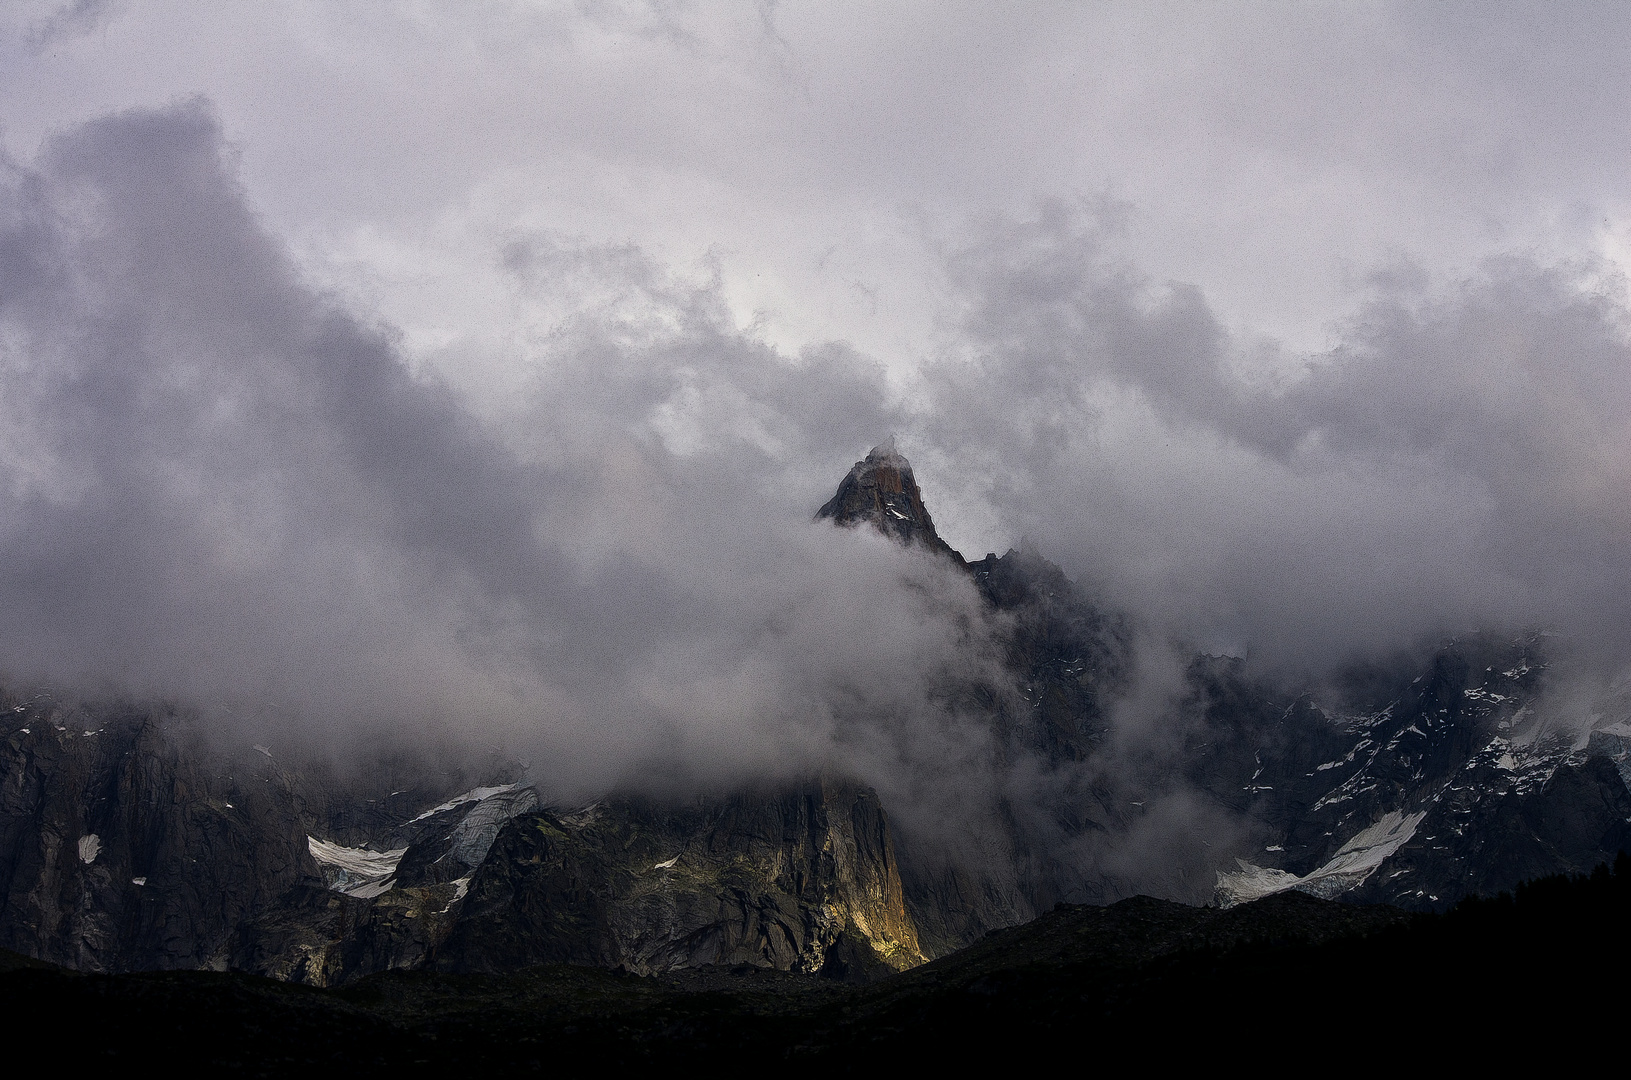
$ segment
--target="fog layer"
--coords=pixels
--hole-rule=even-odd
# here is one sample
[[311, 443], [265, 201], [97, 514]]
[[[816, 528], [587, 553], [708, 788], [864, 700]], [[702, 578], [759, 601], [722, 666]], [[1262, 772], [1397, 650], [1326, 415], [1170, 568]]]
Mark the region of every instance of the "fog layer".
[[[1374, 279], [1374, 300], [1328, 353], [1293, 357], [1226, 332], [1196, 288], [1154, 282], [1106, 253], [1104, 207], [1057, 204], [989, 223], [975, 242], [946, 254], [943, 333], [906, 377], [839, 342], [785, 355], [733, 321], [715, 277], [678, 274], [643, 252], [518, 231], [493, 246], [490, 265], [512, 320], [499, 331], [446, 344], [436, 366], [413, 366], [391, 327], [312, 287], [245, 197], [209, 105], [113, 114], [56, 137], [33, 162], [6, 163], [0, 198], [0, 654], [11, 679], [182, 698], [221, 715], [272, 714], [304, 733], [432, 732], [525, 755], [543, 786], [576, 795], [627, 782], [687, 786], [834, 769], [874, 784], [908, 828], [1067, 781], [997, 757], [990, 726], [958, 688], [1002, 684], [998, 622], [960, 571], [870, 533], [814, 524], [811, 514], [867, 447], [896, 432], [949, 539], [978, 555], [1023, 535], [1156, 640], [1250, 655], [1307, 673], [1436, 633], [1541, 623], [1617, 664], [1626, 645], [1631, 378], [1622, 285], [1597, 266], [1496, 260], [1437, 290], [1399, 267]], [[1129, 855], [1212, 829], [1179, 793], [1148, 816], [1149, 837], [1093, 858], [1124, 874]], [[1171, 678], [1142, 682], [1121, 713], [1144, 729], [1161, 722], [1178, 688]], [[1172, 666], [1163, 652], [1146, 649], [1145, 674]]]
[[553, 267], [573, 278], [612, 271], [640, 303], [628, 319], [606, 312], [563, 329], [525, 380], [509, 424], [478, 421], [445, 385], [410, 374], [385, 327], [370, 326], [306, 286], [245, 204], [209, 110], [197, 104], [110, 117], [55, 140], [35, 167], [8, 166], [0, 263], [4, 353], [4, 564], [0, 571], [0, 653], [14, 678], [183, 698], [213, 709], [279, 711], [313, 731], [422, 728], [502, 743], [532, 758], [541, 780], [582, 791], [623, 779], [797, 772], [855, 761], [923, 763], [980, 752], [980, 733], [931, 700], [947, 669], [976, 674], [994, 655], [972, 585], [946, 568], [873, 535], [814, 525], [820, 491], [893, 416], [877, 369], [837, 349], [793, 362], [722, 328], [708, 291], [667, 290], [635, 255], [552, 253], [538, 240], [502, 252], [523, 284]]

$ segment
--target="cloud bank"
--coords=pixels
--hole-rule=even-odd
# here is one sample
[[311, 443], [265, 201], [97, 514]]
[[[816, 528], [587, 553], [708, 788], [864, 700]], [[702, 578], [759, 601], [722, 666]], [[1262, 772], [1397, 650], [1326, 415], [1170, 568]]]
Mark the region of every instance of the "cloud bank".
[[[1622, 284], [1602, 265], [1504, 257], [1438, 289], [1394, 266], [1328, 352], [1297, 356], [1231, 334], [1196, 287], [1156, 282], [1114, 252], [1115, 207], [1050, 202], [1027, 216], [994, 218], [945, 258], [940, 343], [904, 375], [839, 341], [785, 354], [734, 320], [717, 273], [676, 271], [634, 245], [596, 245], [541, 230], [510, 230], [489, 252], [499, 325], [443, 344], [435, 364], [415, 363], [393, 326], [312, 285], [245, 195], [211, 106], [200, 100], [110, 115], [58, 135], [30, 162], [5, 162], [0, 188], [0, 654], [11, 679], [184, 698], [209, 709], [282, 717], [309, 736], [394, 732], [500, 745], [531, 760], [538, 782], [569, 796], [628, 782], [684, 787], [834, 768], [874, 784], [909, 829], [1073, 783], [1002, 759], [986, 718], [956, 688], [1005, 680], [996, 667], [1003, 628], [962, 576], [922, 554], [810, 521], [852, 460], [896, 432], [948, 537], [976, 556], [1025, 536], [1151, 635], [1308, 673], [1433, 634], [1544, 623], [1611, 665], [1626, 660], [1631, 362]], [[1130, 845], [1083, 855], [1123, 878], [1138, 876], [1136, 852], [1230, 830], [1174, 796]], [[1154, 678], [1127, 715], [1158, 724], [1173, 696]]]
[[1446, 288], [1430, 289], [1380, 276], [1373, 297], [1327, 353], [1299, 356], [1232, 337], [1192, 286], [1155, 283], [1105, 254], [1103, 214], [1054, 206], [1028, 221], [1002, 223], [954, 262], [964, 301], [957, 315], [961, 346], [927, 373], [923, 428], [1002, 520], [1041, 539], [1047, 551], [1112, 594], [1118, 603], [1205, 647], [1316, 668], [1441, 634], [1546, 625], [1604, 659], [1623, 662], [1630, 626], [1621, 600], [1631, 582], [1631, 355], [1623, 279], [1596, 262], [1542, 264], [1516, 255], [1489, 261]]
[[[709, 290], [671, 287], [632, 253], [563, 251], [542, 239], [513, 242], [501, 255], [524, 290], [541, 274], [614, 274], [639, 311], [625, 316], [596, 305], [547, 344], [506, 423], [479, 420], [444, 383], [411, 374], [385, 328], [368, 325], [307, 286], [243, 201], [210, 110], [197, 103], [105, 118], [55, 140], [34, 167], [8, 166], [0, 284], [5, 418], [0, 650], [14, 676], [297, 713], [309, 725], [424, 726], [502, 742], [533, 757], [544, 779], [590, 787], [649, 770], [790, 772], [823, 766], [838, 750], [887, 758], [914, 744], [913, 724], [957, 722], [929, 705], [927, 688], [948, 665], [977, 671], [989, 649], [972, 587], [880, 538], [814, 526], [812, 475], [841, 473], [850, 453], [893, 418], [876, 368], [840, 349], [791, 361], [724, 329]], [[891, 720], [853, 731], [858, 715]]]

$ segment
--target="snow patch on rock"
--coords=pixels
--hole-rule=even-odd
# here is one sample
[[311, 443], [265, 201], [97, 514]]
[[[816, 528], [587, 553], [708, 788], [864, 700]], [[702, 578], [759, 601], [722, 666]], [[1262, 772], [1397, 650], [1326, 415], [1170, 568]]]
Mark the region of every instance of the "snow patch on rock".
[[1234, 872], [1219, 871], [1215, 894], [1220, 907], [1228, 908], [1283, 891], [1296, 890], [1327, 899], [1333, 899], [1359, 886], [1402, 846], [1409, 841], [1426, 815], [1425, 810], [1407, 816], [1396, 809], [1349, 839], [1326, 864], [1301, 877], [1286, 871], [1260, 867], [1240, 859], [1236, 860], [1241, 869]]
[[347, 847], [308, 836], [308, 848], [313, 858], [323, 870], [330, 889], [366, 899], [380, 895], [391, 887], [396, 869], [407, 849], [403, 848], [382, 852]]
[[468, 894], [472, 875], [467, 875], [449, 883], [454, 886], [454, 892], [445, 907], [435, 914], [444, 915], [450, 912], [454, 906]]
[[512, 783], [505, 785], [475, 788], [421, 813], [405, 824], [410, 824], [427, 819], [437, 814], [454, 809], [466, 803], [475, 802], [482, 802], [495, 796], [515, 790], [520, 785]]
[[539, 805], [536, 793], [532, 788], [512, 784], [496, 789], [475, 789], [485, 792], [454, 829], [449, 853], [456, 859], [471, 868], [481, 864], [503, 826], [513, 818], [534, 809]]
[[395, 877], [389, 877], [380, 881], [368, 882], [338, 890], [346, 895], [361, 899], [373, 899], [392, 889], [395, 885]]

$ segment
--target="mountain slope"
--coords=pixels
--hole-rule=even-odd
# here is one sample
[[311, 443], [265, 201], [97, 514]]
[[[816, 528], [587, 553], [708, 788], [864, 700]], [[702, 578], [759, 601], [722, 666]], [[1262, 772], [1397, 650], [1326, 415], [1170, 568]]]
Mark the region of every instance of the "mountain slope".
[[1362, 712], [1330, 716], [1305, 694], [1286, 699], [1246, 679], [1240, 663], [1200, 659], [1192, 669], [1194, 703], [1203, 718], [1192, 730], [1185, 765], [1188, 776], [1221, 804], [1255, 822], [1262, 847], [1219, 878], [1218, 898], [1227, 903], [1284, 888], [1440, 911], [1464, 896], [1510, 889], [1523, 880], [1556, 873], [1580, 873], [1631, 848], [1631, 798], [1610, 737], [1554, 723], [1546, 707], [1544, 639], [1536, 634], [1510, 640], [1485, 635], [1445, 643], [1415, 675], [1406, 667], [1374, 682]]
[[745, 964], [840, 977], [858, 977], [922, 964], [915, 926], [906, 910], [888, 826], [873, 792], [852, 784], [813, 782], [775, 791], [751, 791], [674, 806], [635, 796], [606, 800], [568, 815], [543, 811], [517, 817], [508, 824], [472, 880], [459, 922], [433, 963], [441, 971], [502, 971], [542, 963], [579, 963], [622, 968], [642, 974], [713, 964]]

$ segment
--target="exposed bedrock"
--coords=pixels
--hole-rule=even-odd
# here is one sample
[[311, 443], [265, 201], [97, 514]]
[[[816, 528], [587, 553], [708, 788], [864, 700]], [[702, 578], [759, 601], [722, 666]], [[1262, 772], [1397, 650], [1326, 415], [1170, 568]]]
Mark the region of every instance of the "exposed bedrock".
[[447, 970], [501, 970], [529, 964], [557, 962], [620, 966], [642, 973], [708, 964], [742, 964], [851, 977], [912, 966], [924, 960], [908, 913], [887, 822], [874, 793], [854, 783], [814, 781], [775, 790], [698, 799], [677, 806], [639, 797], [610, 799], [570, 814], [535, 812], [508, 823], [472, 880], [462, 916], [433, 964]]

